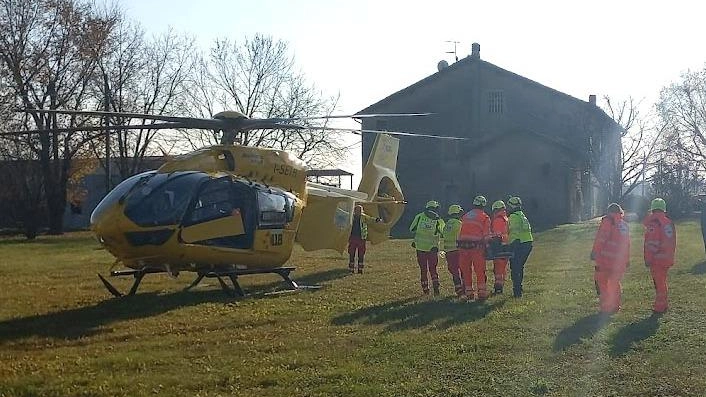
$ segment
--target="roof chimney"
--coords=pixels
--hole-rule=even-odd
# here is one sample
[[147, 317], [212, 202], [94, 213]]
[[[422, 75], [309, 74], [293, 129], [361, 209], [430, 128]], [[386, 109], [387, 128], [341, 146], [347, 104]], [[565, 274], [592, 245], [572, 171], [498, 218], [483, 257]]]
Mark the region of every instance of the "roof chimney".
[[480, 45], [477, 43], [473, 43], [472, 46], [471, 58], [474, 59], [480, 59]]
[[596, 95], [591, 94], [590, 96], [589, 94], [589, 104], [596, 106]]

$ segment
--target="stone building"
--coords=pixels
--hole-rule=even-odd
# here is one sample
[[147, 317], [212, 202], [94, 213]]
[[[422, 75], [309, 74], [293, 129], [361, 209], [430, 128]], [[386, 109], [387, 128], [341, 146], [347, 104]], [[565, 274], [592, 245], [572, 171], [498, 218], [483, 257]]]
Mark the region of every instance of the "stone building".
[[[519, 194], [525, 205], [525, 211], [535, 227], [540, 229], [597, 216], [602, 212], [615, 186], [619, 186], [620, 128], [596, 103], [596, 95], [590, 95], [588, 101], [583, 101], [501, 68], [480, 58], [480, 46], [474, 42], [471, 55], [451, 65], [443, 61], [439, 63], [437, 72], [363, 109], [358, 113], [432, 112], [431, 116], [412, 118], [362, 119], [362, 128], [394, 131], [399, 130], [469, 138], [465, 141], [457, 141], [416, 138], [401, 138], [397, 171], [408, 205], [406, 213], [393, 232], [403, 236], [416, 211], [421, 211], [426, 200], [435, 199], [442, 203], [444, 215], [448, 205], [458, 203], [468, 209], [475, 195], [484, 194], [490, 202]], [[367, 158], [375, 137], [367, 134], [363, 139], [363, 159]]]

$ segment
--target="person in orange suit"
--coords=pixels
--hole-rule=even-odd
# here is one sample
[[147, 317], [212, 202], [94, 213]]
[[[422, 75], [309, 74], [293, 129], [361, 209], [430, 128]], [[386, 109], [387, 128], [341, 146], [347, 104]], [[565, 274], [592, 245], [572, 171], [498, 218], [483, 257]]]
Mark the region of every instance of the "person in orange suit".
[[473, 201], [474, 208], [468, 212], [462, 217], [458, 245], [460, 249], [460, 265], [465, 291], [463, 299], [468, 300], [475, 300], [475, 295], [472, 280], [472, 274], [475, 273], [476, 277], [476, 286], [478, 293], [478, 300], [483, 301], [487, 299], [485, 250], [485, 246], [490, 232], [490, 217], [484, 212], [484, 208], [487, 204], [486, 198], [482, 196], [476, 196]]
[[594, 242], [590, 257], [595, 263], [594, 279], [599, 297], [599, 308], [601, 313], [612, 314], [620, 310], [621, 300], [621, 280], [629, 264], [630, 241], [628, 224], [624, 219], [624, 213], [621, 207], [615, 203], [611, 203], [607, 209], [607, 213], [601, 220]]
[[668, 298], [667, 275], [669, 268], [674, 264], [676, 245], [676, 229], [673, 223], [666, 213], [666, 202], [661, 198], [655, 198], [651, 203], [650, 209], [651, 213], [643, 220], [643, 225], [645, 229], [644, 240], [644, 256], [645, 264], [650, 270], [651, 275], [653, 279], [655, 290], [655, 299], [653, 309], [654, 314], [664, 313], [668, 308]]
[[[500, 199], [492, 204], [492, 216], [490, 229], [491, 235], [495, 238], [499, 238], [502, 244], [508, 244], [508, 220], [505, 203]], [[494, 278], [494, 294], [502, 294], [508, 261], [508, 258], [493, 258]]]

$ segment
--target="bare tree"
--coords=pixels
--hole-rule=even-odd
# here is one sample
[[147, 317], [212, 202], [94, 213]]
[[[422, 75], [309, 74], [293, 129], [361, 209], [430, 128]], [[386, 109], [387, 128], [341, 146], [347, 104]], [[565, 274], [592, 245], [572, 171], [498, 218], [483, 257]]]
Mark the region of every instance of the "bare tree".
[[36, 109], [80, 109], [84, 107], [89, 86], [109, 33], [116, 19], [115, 13], [110, 12], [100, 15], [91, 3], [69, 0], [0, 0], [0, 60], [8, 71], [7, 86], [12, 93], [12, 106], [28, 109], [29, 126], [43, 130], [39, 135], [26, 137], [24, 142], [39, 159], [47, 205], [50, 233], [61, 233], [63, 229], [63, 215], [66, 205], [66, 189], [72, 158], [81, 147], [94, 137], [83, 133], [58, 133], [58, 127], [76, 127], [80, 121], [77, 117], [63, 117], [32, 111]]
[[[144, 32], [139, 26], [123, 19], [118, 25], [109, 40], [111, 44], [105, 56], [99, 61], [100, 75], [96, 80], [97, 103], [103, 103], [102, 99], [108, 97], [110, 111], [141, 113], [156, 115], [184, 113], [185, 83], [193, 69], [193, 56], [194, 44], [193, 39], [178, 35], [171, 30], [148, 41], [144, 37]], [[168, 151], [173, 139], [153, 129], [143, 128], [132, 130], [118, 130], [111, 134], [113, 159], [117, 164], [121, 179], [126, 178], [142, 170], [145, 156], [155, 154], [159, 148], [163, 153]], [[133, 121], [127, 118], [111, 118], [110, 122], [114, 125], [127, 125]], [[103, 151], [106, 143], [94, 142], [94, 149], [97, 154]], [[143, 119], [138, 124], [152, 123]], [[105, 170], [105, 161], [101, 162]]]
[[[290, 118], [329, 114], [336, 109], [337, 98], [326, 98], [312, 85], [307, 82], [304, 76], [296, 71], [286, 43], [263, 35], [256, 35], [241, 42], [225, 39], [216, 39], [208, 57], [200, 56], [197, 62], [197, 69], [193, 76], [189, 90], [192, 116], [209, 117], [222, 110], [235, 110], [249, 117], [283, 117]], [[314, 127], [308, 130], [257, 130], [244, 132], [239, 140], [244, 145], [272, 147], [292, 152], [312, 165], [332, 164], [339, 160], [346, 153], [340, 136]], [[194, 147], [217, 142], [216, 133], [188, 132], [188, 138]]]
[[655, 163], [657, 155], [661, 148], [659, 144], [662, 131], [650, 118], [643, 117], [640, 110], [640, 103], [635, 101], [631, 96], [624, 100], [614, 100], [607, 94], [604, 98], [606, 112], [616, 123], [622, 127], [620, 134], [621, 147], [620, 164], [621, 175], [620, 184], [622, 192], [616, 201], [620, 202], [636, 188], [645, 179], [645, 174]]
[[706, 69], [682, 74], [680, 81], [674, 83], [662, 89], [657, 105], [659, 115], [666, 128], [664, 142], [668, 145], [667, 150], [673, 153], [678, 153], [681, 158], [698, 163], [698, 172], [706, 171]]

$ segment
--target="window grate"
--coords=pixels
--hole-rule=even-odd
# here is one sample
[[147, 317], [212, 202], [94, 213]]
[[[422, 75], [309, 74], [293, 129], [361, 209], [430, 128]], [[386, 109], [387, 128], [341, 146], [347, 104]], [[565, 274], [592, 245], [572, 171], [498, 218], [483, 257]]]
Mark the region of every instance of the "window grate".
[[488, 94], [488, 112], [493, 113], [502, 114], [504, 111], [503, 91], [489, 91]]

